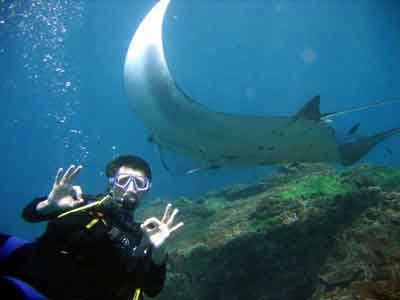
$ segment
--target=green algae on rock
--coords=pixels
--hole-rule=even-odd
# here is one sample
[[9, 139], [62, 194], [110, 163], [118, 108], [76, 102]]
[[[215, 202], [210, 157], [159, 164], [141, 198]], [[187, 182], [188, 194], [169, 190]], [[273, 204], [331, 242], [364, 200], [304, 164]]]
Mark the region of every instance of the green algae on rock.
[[[400, 170], [367, 165], [359, 165], [341, 172], [322, 164], [297, 164], [291, 167], [290, 172], [280, 173], [252, 185], [227, 187], [219, 191], [211, 192], [199, 199], [180, 198], [176, 203], [185, 225], [168, 246], [170, 253], [169, 271], [165, 288], [156, 299], [199, 300], [219, 299], [296, 300], [354, 300], [368, 297], [373, 300], [396, 299], [398, 282], [400, 275]], [[148, 206], [142, 216], [147, 216], [151, 212], [162, 211], [167, 202], [159, 201]], [[391, 289], [389, 293], [373, 296], [385, 286]]]
[[290, 183], [282, 187], [282, 191], [277, 195], [283, 200], [292, 200], [300, 198], [310, 198], [318, 196], [329, 198], [339, 195], [343, 195], [351, 191], [350, 190], [349, 187], [341, 182], [340, 176], [336, 175], [331, 176], [325, 175], [309, 175]]

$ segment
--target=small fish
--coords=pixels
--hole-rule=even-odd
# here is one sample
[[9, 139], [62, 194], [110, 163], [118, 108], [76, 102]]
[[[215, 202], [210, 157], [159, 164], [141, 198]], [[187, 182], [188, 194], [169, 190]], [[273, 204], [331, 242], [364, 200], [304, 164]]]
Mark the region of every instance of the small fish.
[[154, 143], [154, 138], [152, 135], [147, 138], [147, 142], [152, 143]]
[[390, 155], [394, 154], [393, 153], [393, 152], [389, 147], [385, 147], [386, 154], [387, 153]]
[[347, 135], [352, 135], [359, 129], [360, 125], [360, 123], [355, 124], [352, 128], [351, 126], [351, 128], [347, 133]]

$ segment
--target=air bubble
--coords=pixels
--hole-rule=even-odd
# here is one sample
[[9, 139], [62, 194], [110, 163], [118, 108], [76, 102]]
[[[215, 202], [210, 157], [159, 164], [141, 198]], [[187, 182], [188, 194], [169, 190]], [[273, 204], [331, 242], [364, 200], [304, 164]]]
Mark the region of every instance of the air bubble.
[[[66, 60], [65, 45], [67, 38], [67, 34], [77, 28], [82, 24], [81, 18], [85, 2], [81, 0], [65, 1], [66, 0], [48, 1], [44, 0], [16, 1], [0, 0], [0, 26], [1, 32], [6, 32], [9, 38], [16, 40], [0, 46], [0, 55], [13, 51], [20, 61], [23, 68], [23, 75], [30, 80], [42, 91], [46, 91], [48, 95], [44, 95], [49, 103], [41, 103], [43, 107], [42, 116], [45, 121], [45, 125], [55, 123], [58, 130], [51, 138], [61, 141], [61, 146], [78, 155], [86, 157], [89, 153], [87, 146], [88, 142], [83, 138], [81, 130], [75, 128], [71, 129], [68, 125], [77, 123], [75, 119], [77, 114], [76, 105], [80, 103], [75, 100], [77, 92], [79, 88], [79, 80], [71, 70]], [[23, 47], [19, 49], [12, 46], [19, 42]], [[61, 101], [62, 106], [58, 105]]]

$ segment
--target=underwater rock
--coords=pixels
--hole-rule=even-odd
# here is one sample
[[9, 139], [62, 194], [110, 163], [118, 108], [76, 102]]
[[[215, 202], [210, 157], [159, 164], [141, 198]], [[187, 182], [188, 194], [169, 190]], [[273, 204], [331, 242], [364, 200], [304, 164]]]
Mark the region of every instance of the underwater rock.
[[[199, 300], [206, 299], [311, 300], [336, 299], [373, 299], [397, 299], [400, 276], [400, 171], [377, 166], [361, 165], [339, 172], [328, 166], [320, 165], [310, 166], [297, 173], [278, 173], [272, 177], [266, 178], [262, 184], [233, 186], [204, 195], [201, 200], [181, 198], [175, 203], [182, 213], [181, 217], [186, 225], [174, 236], [169, 245], [170, 258], [168, 276], [165, 288], [157, 299]], [[158, 204], [163, 208], [166, 204], [160, 200], [156, 205], [146, 207], [142, 215], [149, 215], [148, 211], [155, 212]]]
[[293, 163], [288, 163], [279, 165], [278, 170], [278, 172], [285, 174], [291, 174], [308, 173], [323, 172], [331, 169], [331, 167], [326, 164], [322, 163], [309, 163], [291, 162]]

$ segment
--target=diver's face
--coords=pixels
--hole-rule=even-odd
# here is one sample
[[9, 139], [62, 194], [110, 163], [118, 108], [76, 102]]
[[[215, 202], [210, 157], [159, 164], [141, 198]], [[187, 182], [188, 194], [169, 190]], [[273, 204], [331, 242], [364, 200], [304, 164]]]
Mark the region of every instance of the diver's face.
[[114, 179], [111, 189], [112, 194], [114, 199], [124, 208], [128, 209], [132, 209], [136, 208], [140, 200], [150, 187], [150, 183], [148, 179], [142, 171], [130, 168], [131, 167], [121, 166], [116, 173]]

